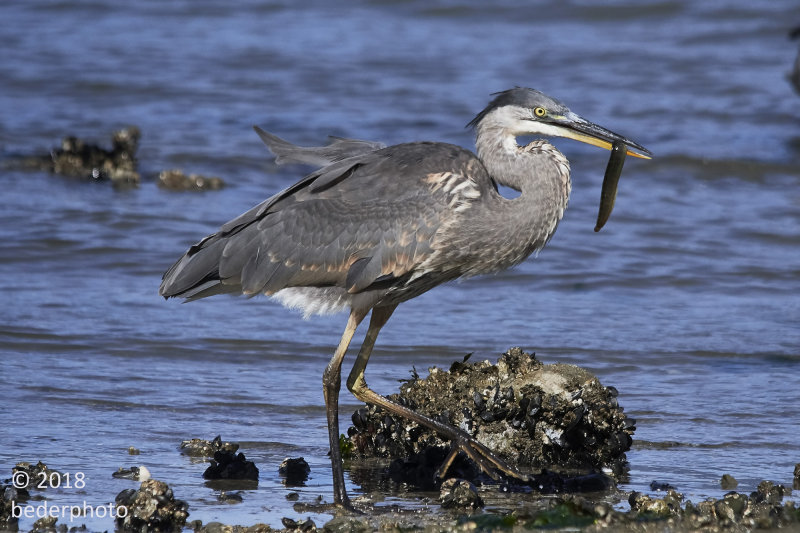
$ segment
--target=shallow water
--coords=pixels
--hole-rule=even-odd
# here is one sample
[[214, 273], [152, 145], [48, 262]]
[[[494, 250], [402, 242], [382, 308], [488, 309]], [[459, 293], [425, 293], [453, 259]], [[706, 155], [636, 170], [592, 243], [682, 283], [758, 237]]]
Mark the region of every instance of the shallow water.
[[[581, 115], [641, 142], [658, 156], [653, 161], [627, 160], [615, 211], [602, 232], [592, 233], [607, 152], [556, 140], [572, 163], [574, 193], [557, 235], [539, 257], [496, 277], [446, 285], [402, 306], [383, 331], [367, 375], [376, 390], [392, 393], [411, 368], [446, 367], [469, 352], [493, 360], [512, 344], [535, 352], [544, 362], [568, 362], [587, 367], [620, 391], [620, 402], [637, 422], [629, 479], [620, 489], [649, 491], [651, 480], [671, 483], [693, 500], [722, 495], [719, 478], [729, 472], [747, 493], [763, 478], [790, 485], [793, 465], [800, 462], [800, 255], [799, 99], [784, 78], [798, 50], [785, 34], [800, 18], [796, 1], [710, 3], [663, 2], [543, 2], [534, 8], [466, 1], [355, 2], [348, 11], [320, 2], [291, 3], [145, 2], [126, 5], [99, 0], [84, 3], [48, 2], [2, 4], [0, 122], [3, 159], [0, 223], [0, 346], [4, 399], [0, 414], [0, 480], [20, 461], [43, 461], [58, 471], [86, 474], [86, 488], [47, 490], [48, 501], [60, 505], [106, 505], [133, 482], [110, 478], [119, 466], [145, 465], [190, 505], [190, 519], [279, 526], [281, 517], [305, 518], [287, 500], [276, 469], [285, 456], [304, 456], [313, 469], [309, 482], [299, 490], [301, 502], [332, 499], [320, 376], [345, 323], [344, 315], [305, 320], [267, 300], [219, 297], [187, 305], [165, 302], [156, 294], [161, 274], [192, 242], [302, 175], [302, 167], [275, 167], [250, 127], [254, 123], [301, 144], [318, 144], [331, 134], [395, 142], [427, 139], [472, 146], [471, 132], [462, 128], [496, 91], [516, 85], [533, 86], [560, 99]], [[144, 183], [131, 191], [11, 168], [12, 155], [47, 151], [69, 133], [107, 144], [111, 130], [134, 123], [144, 132], [138, 160]], [[201, 478], [205, 466], [177, 453], [181, 439], [217, 436], [242, 443], [242, 450], [261, 470], [258, 490], [244, 492], [241, 504], [223, 504]], [[223, 177], [230, 187], [200, 194], [163, 192], [153, 181], [158, 171], [173, 167]], [[398, 493], [385, 500], [409, 509], [426, 506], [418, 495]], [[110, 519], [80, 519], [94, 529], [111, 529]], [[343, 393], [343, 421], [358, 404]], [[359, 484], [348, 482], [352, 495], [362, 494]]]

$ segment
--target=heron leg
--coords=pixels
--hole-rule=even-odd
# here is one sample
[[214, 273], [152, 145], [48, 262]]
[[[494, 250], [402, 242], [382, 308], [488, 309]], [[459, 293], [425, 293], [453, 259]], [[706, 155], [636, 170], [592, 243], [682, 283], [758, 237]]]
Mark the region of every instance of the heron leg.
[[376, 405], [393, 414], [410, 420], [435, 431], [443, 437], [450, 440], [452, 444], [450, 452], [436, 474], [439, 479], [443, 477], [455, 458], [458, 452], [462, 451], [486, 473], [494, 479], [498, 479], [497, 471], [525, 483], [530, 482], [531, 477], [517, 470], [495, 455], [490, 449], [462, 430], [420, 414], [406, 407], [393, 402], [369, 388], [363, 376], [379, 332], [389, 319], [396, 306], [388, 306], [373, 309], [368, 330], [353, 367], [348, 377], [347, 386], [358, 400]]
[[330, 454], [333, 475], [334, 503], [347, 508], [351, 508], [346, 491], [339, 439], [338, 406], [338, 400], [341, 383], [341, 368], [342, 362], [356, 329], [367, 314], [362, 311], [352, 310], [349, 317], [346, 327], [336, 351], [325, 369], [323, 376], [323, 391], [325, 400], [330, 446]]

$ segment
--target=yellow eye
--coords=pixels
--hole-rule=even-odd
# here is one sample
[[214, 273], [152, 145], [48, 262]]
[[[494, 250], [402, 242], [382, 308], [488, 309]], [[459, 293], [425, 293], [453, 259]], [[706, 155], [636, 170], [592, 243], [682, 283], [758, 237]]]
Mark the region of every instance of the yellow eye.
[[547, 113], [545, 109], [541, 107], [535, 107], [534, 112], [535, 116], [540, 118], [545, 116]]

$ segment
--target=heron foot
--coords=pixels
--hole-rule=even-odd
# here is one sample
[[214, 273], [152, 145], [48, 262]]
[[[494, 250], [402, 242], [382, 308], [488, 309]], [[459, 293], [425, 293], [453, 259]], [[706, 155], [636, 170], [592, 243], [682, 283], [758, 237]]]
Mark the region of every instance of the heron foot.
[[490, 449], [468, 435], [464, 434], [452, 438], [450, 451], [441, 466], [437, 469], [435, 476], [439, 479], [443, 479], [459, 452], [463, 452], [471, 460], [485, 473], [497, 482], [503, 477], [510, 478], [526, 484], [530, 483], [532, 478], [509, 465], [504, 461], [496, 456]]

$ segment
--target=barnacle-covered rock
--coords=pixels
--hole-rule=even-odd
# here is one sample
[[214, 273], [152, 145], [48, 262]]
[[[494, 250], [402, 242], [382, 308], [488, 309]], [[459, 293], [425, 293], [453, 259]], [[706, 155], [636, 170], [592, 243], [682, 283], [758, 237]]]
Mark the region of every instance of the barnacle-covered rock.
[[138, 490], [128, 489], [121, 491], [117, 496], [115, 500], [117, 506], [116, 513], [116, 521], [118, 528], [124, 531], [179, 531], [185, 523], [189, 514], [188, 505], [185, 501], [175, 499], [171, 489], [166, 483], [152, 479], [143, 482]]
[[101, 147], [74, 136], [68, 136], [63, 138], [60, 146], [47, 154], [19, 158], [18, 163], [20, 167], [47, 171], [61, 175], [98, 181], [109, 180], [116, 185], [138, 186], [140, 180], [135, 156], [141, 134], [139, 128], [132, 126], [112, 133], [112, 146], [110, 150]]
[[5, 530], [15, 531], [19, 520], [18, 511], [15, 512], [15, 507], [19, 506], [21, 502], [27, 501], [31, 496], [26, 489], [16, 487], [12, 484], [7, 485], [0, 483], [0, 531], [7, 531]]
[[439, 499], [443, 508], [464, 509], [475, 509], [483, 507], [484, 504], [475, 485], [466, 480], [454, 478], [450, 478], [443, 482], [440, 488], [440, 494]]
[[55, 470], [51, 469], [39, 460], [35, 465], [28, 462], [18, 462], [12, 469], [12, 477], [14, 487], [24, 489], [46, 489], [52, 487], [56, 488], [62, 485], [62, 474]]
[[220, 435], [219, 435], [210, 441], [202, 439], [193, 439], [182, 441], [180, 447], [181, 453], [192, 457], [205, 457], [212, 458], [217, 451], [235, 453], [239, 447], [239, 443], [223, 442]]
[[[400, 393], [390, 396], [392, 400], [425, 415], [460, 428], [494, 451], [502, 458], [517, 468], [542, 469], [580, 473], [608, 469], [620, 473], [627, 468], [625, 453], [631, 446], [634, 421], [626, 417], [617, 401], [617, 390], [605, 387], [587, 370], [568, 364], [544, 364], [518, 348], [512, 348], [494, 365], [486, 361], [474, 363], [457, 362], [447, 372], [433, 367], [425, 380], [417, 377], [401, 385]], [[412, 422], [393, 416], [374, 406], [366, 406], [354, 412], [348, 433], [355, 456], [400, 458], [404, 460], [430, 453], [429, 449], [444, 449], [449, 445], [433, 432]]]

